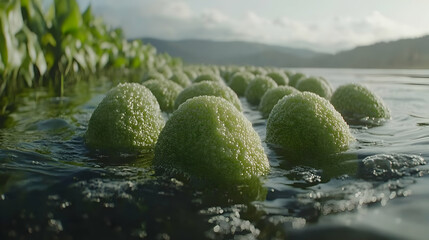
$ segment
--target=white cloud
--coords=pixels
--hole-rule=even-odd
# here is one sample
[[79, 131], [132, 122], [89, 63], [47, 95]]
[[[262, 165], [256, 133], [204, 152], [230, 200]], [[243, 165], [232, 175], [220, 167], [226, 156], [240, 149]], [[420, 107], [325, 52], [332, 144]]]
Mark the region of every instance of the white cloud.
[[163, 0], [155, 1], [137, 1], [131, 6], [123, 6], [119, 9], [109, 8], [98, 8], [99, 13], [110, 23], [118, 24], [123, 28], [127, 36], [131, 38], [142, 37], [155, 37], [165, 39], [187, 39], [192, 38], [218, 40], [240, 40], [261, 42], [272, 44], [299, 47], [305, 47], [320, 51], [332, 52], [385, 40], [393, 40], [401, 38], [423, 35], [425, 31], [417, 27], [396, 22], [379, 12], [375, 11], [365, 16], [358, 18], [343, 16], [336, 17], [327, 21], [301, 22], [284, 16], [275, 18], [263, 17], [252, 11], [245, 11], [243, 16], [239, 17], [228, 16], [216, 9], [206, 9], [201, 12], [195, 12], [185, 1]]

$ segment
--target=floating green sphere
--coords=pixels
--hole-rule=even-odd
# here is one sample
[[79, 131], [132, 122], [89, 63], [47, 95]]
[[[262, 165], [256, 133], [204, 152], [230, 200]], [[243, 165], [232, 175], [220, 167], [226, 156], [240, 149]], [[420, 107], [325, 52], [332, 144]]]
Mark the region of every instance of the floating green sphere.
[[388, 108], [384, 103], [383, 100], [364, 86], [359, 84], [351, 83], [353, 84], [348, 84], [338, 87], [332, 96], [331, 102], [338, 111], [346, 118], [360, 119], [366, 117], [379, 119], [382, 118], [386, 119], [390, 118], [390, 112]]
[[288, 70], [284, 70], [284, 72], [289, 79], [290, 81], [290, 79], [294, 74], [294, 73]]
[[262, 97], [265, 93], [267, 91], [270, 89], [277, 87], [277, 83], [269, 77], [265, 76], [261, 76], [257, 77], [249, 83], [247, 87], [245, 92], [245, 96], [248, 102], [254, 105], [255, 105], [259, 104]]
[[155, 148], [155, 156], [153, 162], [156, 169], [161, 169], [173, 174], [179, 174], [213, 183], [224, 183], [228, 184], [248, 181], [254, 177], [266, 174], [269, 170], [269, 163], [258, 135], [253, 128], [251, 123], [229, 102], [220, 97], [208, 96], [199, 96], [191, 99], [182, 104], [170, 117], [160, 135]]
[[348, 126], [342, 117], [328, 101], [313, 93], [307, 92], [289, 95], [283, 98], [276, 104], [268, 118], [267, 125], [267, 132], [266, 141], [283, 147], [288, 151], [297, 156], [321, 156], [329, 154], [341, 152], [347, 149], [350, 142], [354, 140], [351, 134]]
[[214, 73], [205, 73], [201, 75], [194, 79], [193, 83], [198, 83], [204, 81], [211, 81], [220, 83], [224, 84], [224, 82], [220, 76]]
[[175, 107], [176, 109], [183, 103], [187, 100], [194, 97], [199, 96], [216, 96], [221, 97], [232, 103], [239, 111], [242, 111], [242, 107], [239, 99], [235, 92], [225, 85], [217, 82], [207, 81], [202, 81], [204, 82], [195, 83], [188, 87], [183, 90], [177, 97], [175, 101]]
[[185, 88], [186, 87], [190, 85], [192, 83], [189, 78], [185, 73], [180, 71], [176, 71], [170, 79], [172, 81], [180, 85]]
[[187, 75], [190, 80], [191, 80], [195, 79], [198, 75], [197, 74], [194, 70], [190, 69], [183, 69], [183, 72]]
[[306, 76], [306, 75], [302, 73], [297, 73], [293, 74], [290, 78], [289, 76], [289, 85], [293, 87], [297, 87], [296, 86], [299, 81], [300, 80], [307, 77]]
[[297, 89], [302, 92], [306, 91], [314, 93], [320, 96], [329, 100], [331, 98], [332, 94], [332, 88], [329, 83], [325, 79], [316, 77], [308, 77], [310, 78], [305, 78], [298, 81], [296, 88]]
[[234, 74], [228, 84], [231, 89], [239, 96], [244, 96], [245, 92], [246, 89], [249, 83], [253, 80], [254, 76], [252, 73], [242, 71], [244, 72], [238, 72]]
[[110, 90], [94, 111], [89, 121], [88, 128], [84, 136], [87, 146], [91, 148], [107, 152], [133, 152], [131, 153], [143, 152], [152, 150], [164, 125], [164, 121], [160, 109], [159, 105], [154, 95], [145, 87], [136, 83], [128, 83], [126, 84], [121, 84]]
[[257, 75], [266, 75], [267, 71], [263, 68], [259, 67], [251, 67], [246, 70], [250, 71], [252, 74]]
[[259, 106], [259, 110], [261, 111], [263, 118], [268, 118], [269, 115], [273, 108], [277, 103], [277, 102], [285, 96], [295, 93], [296, 93], [300, 92], [294, 88], [290, 86], [280, 86], [269, 90], [264, 94], [262, 98]]
[[273, 79], [279, 86], [284, 85], [288, 85], [289, 81], [289, 79], [286, 75], [285, 73], [278, 71], [273, 71], [266, 74], [266, 75]]
[[143, 86], [147, 87], [153, 94], [156, 98], [159, 104], [162, 111], [168, 112], [172, 112], [174, 109], [174, 104], [177, 97], [183, 89], [181, 86], [172, 81], [166, 80], [150, 80], [143, 83]]
[[164, 75], [156, 71], [152, 70], [146, 73], [145, 74], [143, 78], [143, 82], [151, 80], [164, 80], [166, 79]]
[[169, 66], [167, 65], [163, 65], [163, 66], [158, 68], [157, 71], [163, 75], [166, 79], [170, 79], [168, 78], [172, 77], [173, 73]]

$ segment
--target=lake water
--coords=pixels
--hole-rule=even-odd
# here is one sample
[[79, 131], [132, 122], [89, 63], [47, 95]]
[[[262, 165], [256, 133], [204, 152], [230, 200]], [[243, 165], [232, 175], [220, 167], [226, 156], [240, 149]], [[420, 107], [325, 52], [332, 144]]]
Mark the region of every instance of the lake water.
[[[67, 90], [63, 98], [52, 97], [45, 89], [21, 93], [16, 109], [5, 119], [1, 119], [0, 138], [0, 239], [200, 239], [423, 239], [427, 239], [429, 232], [429, 167], [426, 163], [429, 159], [429, 70], [304, 69], [292, 69], [309, 75], [322, 76], [329, 80], [334, 87], [351, 82], [362, 82], [384, 99], [391, 111], [392, 119], [379, 126], [371, 127], [355, 125], [350, 127], [357, 140], [346, 153], [333, 157], [335, 164], [302, 164], [290, 161], [282, 152], [263, 143], [271, 165], [271, 171], [256, 191], [239, 187], [236, 192], [219, 189], [203, 189], [154, 173], [150, 163], [151, 156], [134, 156], [109, 157], [91, 153], [85, 146], [82, 138], [92, 112], [112, 84], [108, 80], [81, 82]], [[244, 113], [264, 141], [266, 122], [255, 107], [249, 106], [243, 98]]]

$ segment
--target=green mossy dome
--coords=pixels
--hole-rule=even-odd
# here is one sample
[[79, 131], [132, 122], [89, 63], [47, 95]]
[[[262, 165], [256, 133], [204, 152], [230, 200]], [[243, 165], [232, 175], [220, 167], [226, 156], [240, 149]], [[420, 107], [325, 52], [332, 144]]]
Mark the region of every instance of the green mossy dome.
[[159, 104], [162, 111], [168, 112], [172, 112], [174, 109], [174, 104], [177, 97], [183, 89], [182, 87], [174, 82], [167, 80], [150, 80], [143, 83], [143, 86], [147, 87], [153, 94], [156, 98]]
[[390, 112], [388, 108], [385, 104], [382, 99], [372, 92], [366, 87], [360, 84], [352, 83], [353, 84], [348, 84], [338, 87], [332, 96], [331, 102], [334, 106], [345, 118], [358, 119], [365, 118], [382, 119], [386, 119], [390, 118]]
[[188, 76], [184, 72], [176, 71], [170, 79], [172, 81], [178, 84], [184, 88], [188, 86], [192, 83]]
[[266, 141], [278, 145], [282, 147], [295, 156], [322, 156], [347, 150], [349, 143], [355, 139], [351, 134], [348, 126], [342, 117], [328, 101], [313, 93], [307, 92], [289, 95], [283, 98], [276, 104], [268, 118], [267, 125], [267, 132]]
[[300, 80], [306, 78], [306, 75], [302, 73], [297, 73], [293, 74], [290, 78], [289, 76], [289, 85], [293, 87], [297, 87], [296, 86], [299, 81]]
[[145, 74], [143, 78], [143, 79], [142, 83], [143, 82], [151, 80], [164, 80], [166, 79], [164, 75], [156, 71], [152, 70], [146, 73]]
[[228, 84], [231, 89], [239, 96], [244, 96], [245, 92], [246, 89], [249, 83], [254, 79], [254, 75], [252, 73], [243, 71], [242, 72], [238, 72], [234, 74]]
[[216, 96], [221, 97], [232, 103], [239, 111], [242, 111], [242, 107], [239, 99], [235, 92], [225, 85], [217, 82], [207, 81], [202, 81], [204, 82], [195, 83], [190, 86], [186, 88], [180, 93], [176, 99], [175, 104], [176, 109], [183, 103], [187, 100], [194, 97], [201, 96]]
[[193, 83], [197, 83], [205, 81], [209, 81], [216, 82], [223, 84], [224, 84], [224, 82], [222, 78], [218, 75], [214, 73], [205, 73], [200, 75], [194, 79]]
[[308, 77], [310, 78], [305, 78], [298, 81], [296, 88], [297, 89], [302, 92], [306, 91], [314, 93], [324, 98], [329, 100], [331, 98], [332, 94], [333, 91], [331, 86], [328, 81], [322, 78], [314, 77]]
[[268, 118], [268, 117], [271, 112], [273, 108], [277, 103], [277, 102], [285, 96], [295, 93], [296, 93], [300, 92], [294, 88], [290, 86], [280, 86], [275, 88], [274, 88], [267, 91], [263, 96], [260, 103], [259, 108], [260, 111], [263, 117], [264, 118]]
[[190, 99], [184, 103], [175, 111], [167, 122], [159, 137], [155, 150], [155, 156], [153, 162], [155, 169], [160, 169], [172, 174], [178, 174], [212, 183], [223, 183], [227, 184], [247, 181], [255, 177], [266, 174], [269, 170], [269, 163], [258, 135], [253, 128], [251, 123], [231, 103], [220, 97], [208, 96], [201, 96]]
[[169, 66], [167, 65], [163, 65], [163, 66], [158, 68], [157, 71], [158, 72], [162, 74], [166, 79], [168, 79], [172, 77], [173, 73]]
[[159, 105], [155, 97], [150, 90], [140, 84], [134, 83], [121, 84], [110, 90], [94, 111], [89, 121], [88, 128], [84, 136], [86, 145], [93, 149], [97, 149], [106, 152], [118, 152], [135, 153], [152, 151], [156, 143], [159, 134], [164, 126], [164, 122]]
[[258, 76], [249, 83], [247, 87], [245, 92], [245, 96], [247, 100], [250, 104], [257, 105], [259, 104], [262, 97], [265, 93], [267, 91], [278, 86], [276, 82], [272, 79], [270, 77], [264, 76]]
[[278, 71], [271, 71], [273, 72], [268, 72], [266, 75], [271, 78], [280, 86], [284, 85], [288, 85], [289, 81], [289, 79], [286, 75], [285, 73]]

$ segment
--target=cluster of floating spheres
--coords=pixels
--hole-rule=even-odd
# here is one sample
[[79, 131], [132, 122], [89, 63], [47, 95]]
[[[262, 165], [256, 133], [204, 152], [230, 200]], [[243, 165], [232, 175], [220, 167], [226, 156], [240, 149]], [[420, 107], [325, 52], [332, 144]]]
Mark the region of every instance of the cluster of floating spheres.
[[[354, 138], [345, 119], [360, 118], [389, 119], [390, 111], [380, 98], [366, 87], [358, 84], [349, 84], [338, 87], [335, 91], [327, 79], [273, 68], [223, 66], [190, 66], [174, 69], [164, 66], [146, 72], [141, 84], [135, 83], [120, 84], [107, 93], [105, 97], [92, 114], [84, 138], [88, 147], [106, 153], [143, 153], [149, 151], [154, 152], [153, 164], [155, 169], [172, 175], [176, 174], [200, 181], [214, 183], [232, 183], [245, 182], [255, 177], [263, 176], [269, 172], [269, 162], [260, 138], [242, 111], [242, 101], [246, 101], [251, 105], [257, 106], [262, 118], [266, 118], [266, 142], [271, 146], [279, 147], [295, 157], [307, 157], [326, 156], [347, 150]], [[170, 113], [163, 116], [160, 111]]]

